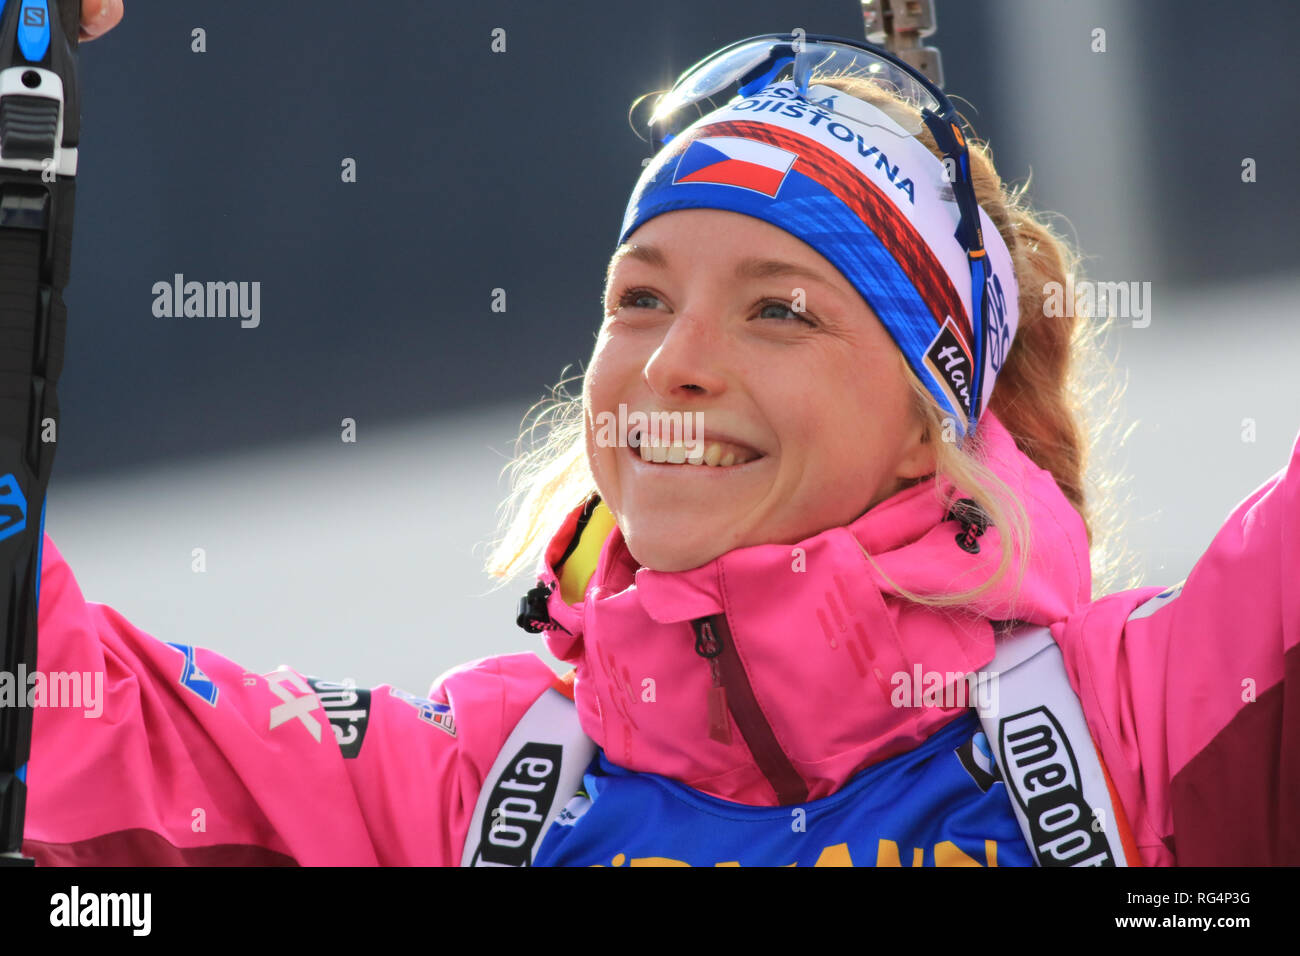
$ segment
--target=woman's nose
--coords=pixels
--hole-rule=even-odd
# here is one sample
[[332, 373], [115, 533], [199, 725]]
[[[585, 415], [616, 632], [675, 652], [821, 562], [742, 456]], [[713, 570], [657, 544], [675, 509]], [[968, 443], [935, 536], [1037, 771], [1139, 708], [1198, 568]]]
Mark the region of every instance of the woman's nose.
[[725, 376], [722, 365], [724, 357], [722, 335], [716, 321], [705, 315], [682, 312], [669, 325], [662, 341], [645, 365], [644, 376], [651, 389], [663, 399], [680, 399], [687, 396], [703, 394], [718, 395], [725, 389]]

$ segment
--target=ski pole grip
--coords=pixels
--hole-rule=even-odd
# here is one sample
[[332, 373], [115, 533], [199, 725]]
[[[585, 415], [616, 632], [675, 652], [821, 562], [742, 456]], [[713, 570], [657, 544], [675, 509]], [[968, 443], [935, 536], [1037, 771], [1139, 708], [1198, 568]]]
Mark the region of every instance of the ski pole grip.
[[57, 381], [62, 368], [67, 319], [63, 296], [70, 272], [80, 110], [77, 79], [77, 54], [81, 12], [81, 0], [0, 0], [0, 628], [0, 850], [0, 862], [27, 862], [20, 855], [27, 790], [26, 779], [33, 715], [28, 693], [36, 668], [40, 557], [46, 492], [52, 467], [58, 423]]

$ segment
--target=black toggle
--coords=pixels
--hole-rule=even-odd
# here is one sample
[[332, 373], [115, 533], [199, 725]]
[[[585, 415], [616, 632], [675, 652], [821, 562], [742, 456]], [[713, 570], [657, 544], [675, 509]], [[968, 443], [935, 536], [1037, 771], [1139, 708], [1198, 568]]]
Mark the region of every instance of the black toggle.
[[958, 545], [965, 551], [971, 554], [979, 554], [978, 537], [983, 535], [991, 523], [988, 516], [975, 500], [968, 498], [962, 498], [954, 502], [945, 516], [944, 521], [956, 520], [962, 524], [962, 531], [955, 538]]
[[541, 583], [528, 591], [527, 595], [520, 599], [516, 624], [529, 633], [538, 633], [553, 625], [547, 606], [547, 600], [553, 589], [549, 584]]

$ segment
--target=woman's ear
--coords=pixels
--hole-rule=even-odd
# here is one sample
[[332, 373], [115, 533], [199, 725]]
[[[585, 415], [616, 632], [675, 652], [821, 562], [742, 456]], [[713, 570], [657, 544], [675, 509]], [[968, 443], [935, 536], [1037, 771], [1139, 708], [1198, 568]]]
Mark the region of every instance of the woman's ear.
[[910, 430], [898, 460], [895, 477], [901, 480], [911, 480], [929, 476], [935, 472], [937, 463], [935, 444], [932, 440], [931, 430], [927, 422], [920, 420], [915, 423], [914, 427]]

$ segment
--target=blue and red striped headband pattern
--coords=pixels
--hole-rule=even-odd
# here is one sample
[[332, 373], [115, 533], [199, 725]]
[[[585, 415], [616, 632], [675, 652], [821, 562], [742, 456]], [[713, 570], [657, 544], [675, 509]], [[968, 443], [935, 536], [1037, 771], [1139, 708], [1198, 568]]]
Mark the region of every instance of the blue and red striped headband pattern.
[[979, 211], [991, 274], [985, 286], [990, 329], [983, 329], [981, 315], [971, 316], [971, 271], [966, 253], [955, 236], [959, 213], [942, 161], [880, 109], [833, 88], [814, 84], [803, 98], [788, 80], [707, 114], [669, 142], [643, 172], [629, 201], [619, 236], [620, 245], [652, 217], [680, 209], [712, 208], [745, 214], [775, 225], [810, 245], [841, 272], [876, 314], [928, 390], [952, 416], [957, 434], [964, 437], [975, 425], [972, 409], [976, 344], [987, 333], [980, 408], [986, 408], [999, 370], [1014, 337], [1018, 318], [1018, 291], [1009, 251], [986, 213]]

